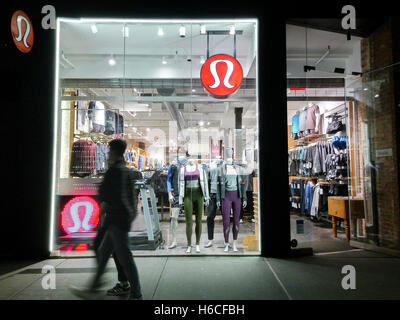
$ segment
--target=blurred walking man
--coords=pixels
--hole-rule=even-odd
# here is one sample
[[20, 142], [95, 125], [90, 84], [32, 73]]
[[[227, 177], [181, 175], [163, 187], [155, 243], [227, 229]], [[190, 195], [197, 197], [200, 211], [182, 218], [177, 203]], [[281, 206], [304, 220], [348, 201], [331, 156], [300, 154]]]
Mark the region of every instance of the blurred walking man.
[[120, 139], [114, 139], [109, 144], [110, 149], [109, 154], [109, 168], [105, 174], [104, 179], [99, 189], [99, 198], [102, 210], [105, 214], [103, 225], [101, 227], [104, 233], [96, 252], [98, 266], [96, 274], [88, 289], [84, 289], [72, 288], [73, 292], [77, 295], [84, 298], [94, 298], [100, 286], [100, 280], [111, 254], [115, 255], [117, 264], [123, 269], [119, 271], [119, 277], [123, 270], [123, 276], [128, 280], [130, 291], [128, 299], [137, 300], [143, 300], [137, 267], [131, 253], [129, 245], [128, 234], [131, 224], [136, 216], [137, 212], [137, 194], [134, 188], [134, 183], [137, 178], [134, 173], [127, 168], [123, 156], [127, 146], [125, 141]]

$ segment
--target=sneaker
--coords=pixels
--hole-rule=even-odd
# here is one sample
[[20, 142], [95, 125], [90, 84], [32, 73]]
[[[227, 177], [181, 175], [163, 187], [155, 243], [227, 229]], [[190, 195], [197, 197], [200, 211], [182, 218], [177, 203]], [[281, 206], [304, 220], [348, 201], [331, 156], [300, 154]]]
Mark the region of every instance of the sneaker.
[[129, 294], [130, 290], [130, 286], [128, 285], [125, 286], [120, 283], [117, 283], [113, 288], [108, 290], [107, 293], [107, 295], [112, 296], [117, 296]]

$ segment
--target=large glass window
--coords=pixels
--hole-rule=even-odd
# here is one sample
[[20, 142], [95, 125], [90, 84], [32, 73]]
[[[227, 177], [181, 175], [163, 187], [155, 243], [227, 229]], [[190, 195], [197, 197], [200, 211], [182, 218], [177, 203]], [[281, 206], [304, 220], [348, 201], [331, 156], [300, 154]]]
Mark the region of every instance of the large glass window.
[[99, 209], [98, 188], [108, 167], [108, 142], [116, 138], [124, 139], [128, 143], [124, 158], [127, 168], [139, 172], [141, 177], [135, 185], [138, 215], [131, 227], [130, 238], [132, 249], [137, 254], [185, 254], [189, 253], [214, 254], [259, 254], [258, 174], [257, 33], [257, 20], [187, 21], [59, 19], [57, 47], [58, 61], [58, 98], [57, 106], [56, 171], [54, 179], [51, 250], [60, 255], [92, 255], [91, 246], [99, 226]]

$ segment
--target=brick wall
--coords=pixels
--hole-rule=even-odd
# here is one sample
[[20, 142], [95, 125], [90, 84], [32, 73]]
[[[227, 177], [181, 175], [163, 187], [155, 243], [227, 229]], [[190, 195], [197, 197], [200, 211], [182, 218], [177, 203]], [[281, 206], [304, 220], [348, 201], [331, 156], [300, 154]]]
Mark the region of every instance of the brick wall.
[[[370, 151], [371, 160], [380, 167], [376, 172], [376, 192], [378, 227], [378, 237], [381, 246], [391, 248], [400, 249], [400, 218], [397, 146], [395, 89], [400, 90], [399, 86], [394, 84], [393, 68], [373, 72], [374, 70], [388, 66], [394, 63], [393, 52], [393, 23], [389, 21], [380, 27], [368, 38], [362, 40], [361, 48], [362, 70], [364, 74], [362, 81], [363, 87], [368, 87], [369, 91], [362, 91], [357, 107], [358, 125], [358, 135], [361, 142], [363, 140], [362, 123], [366, 123], [369, 127]], [[376, 157], [376, 151], [381, 149], [392, 149], [393, 157]], [[362, 159], [362, 150], [364, 146], [360, 145], [359, 154], [361, 161], [360, 165], [365, 165], [366, 159]], [[374, 96], [379, 93], [379, 97]]]

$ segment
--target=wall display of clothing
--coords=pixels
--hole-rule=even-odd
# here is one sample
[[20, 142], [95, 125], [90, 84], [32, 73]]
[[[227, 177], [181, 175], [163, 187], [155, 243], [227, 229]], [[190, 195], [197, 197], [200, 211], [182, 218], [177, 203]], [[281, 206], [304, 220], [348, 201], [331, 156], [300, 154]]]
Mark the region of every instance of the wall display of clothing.
[[290, 185], [290, 198], [291, 208], [300, 215], [309, 216], [312, 221], [320, 221], [322, 217], [328, 217], [327, 210], [328, 212], [328, 196], [347, 196], [348, 191], [347, 188], [347, 184], [336, 184], [318, 183], [314, 184], [313, 182], [302, 179], [292, 179]]
[[296, 147], [288, 151], [288, 160], [289, 176], [326, 176], [326, 181], [339, 180], [345, 180], [347, 176], [347, 163], [348, 161], [346, 145], [346, 136], [339, 137], [335, 136], [331, 140], [309, 144], [308, 146]]
[[123, 116], [111, 110], [105, 109], [104, 103], [97, 101], [78, 101], [76, 106], [77, 112], [75, 129], [84, 133], [104, 133], [105, 135], [118, 134], [123, 133], [124, 121]]
[[72, 146], [71, 154], [70, 171], [70, 175], [74, 177], [87, 177], [93, 175], [104, 173], [108, 167], [108, 161], [107, 163], [109, 147], [106, 145], [100, 143], [96, 143], [91, 140], [81, 139], [74, 142]]

